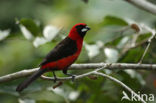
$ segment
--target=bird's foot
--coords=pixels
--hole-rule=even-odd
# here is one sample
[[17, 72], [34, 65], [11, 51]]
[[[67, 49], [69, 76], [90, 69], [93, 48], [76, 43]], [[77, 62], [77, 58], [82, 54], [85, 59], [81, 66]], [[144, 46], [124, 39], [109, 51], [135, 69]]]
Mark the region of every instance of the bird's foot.
[[63, 72], [64, 74], [72, 77], [72, 82], [74, 82], [76, 75], [75, 75], [68, 73], [67, 74], [67, 70], [63, 70]]
[[54, 83], [56, 83], [57, 79], [57, 77], [54, 77]]
[[76, 81], [75, 80], [76, 75], [72, 75], [72, 82]]

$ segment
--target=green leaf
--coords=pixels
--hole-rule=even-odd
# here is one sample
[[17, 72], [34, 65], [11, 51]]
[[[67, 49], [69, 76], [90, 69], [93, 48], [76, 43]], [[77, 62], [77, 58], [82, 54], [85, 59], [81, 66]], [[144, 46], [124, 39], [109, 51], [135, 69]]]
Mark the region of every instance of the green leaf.
[[142, 34], [138, 37], [136, 42], [140, 42], [144, 40], [146, 40], [151, 37], [152, 34], [150, 33], [145, 33], [147, 34]]
[[103, 26], [115, 25], [126, 26], [129, 24], [124, 20], [120, 18], [113, 16], [106, 16], [101, 24]]
[[105, 46], [110, 47], [114, 47], [118, 45], [122, 39], [124, 37], [117, 37], [119, 38], [115, 38], [113, 41], [109, 42], [106, 43]]
[[28, 19], [24, 18], [20, 20], [19, 23], [23, 25], [25, 27], [26, 27], [27, 30], [31, 32], [33, 36], [36, 36], [40, 34], [40, 29], [38, 25], [31, 19]]
[[[140, 47], [136, 48], [135, 48], [128, 51], [124, 56], [120, 58], [119, 62], [133, 63], [131, 62], [135, 63], [138, 63], [144, 51], [144, 49]], [[136, 54], [137, 54], [137, 55], [136, 56]]]

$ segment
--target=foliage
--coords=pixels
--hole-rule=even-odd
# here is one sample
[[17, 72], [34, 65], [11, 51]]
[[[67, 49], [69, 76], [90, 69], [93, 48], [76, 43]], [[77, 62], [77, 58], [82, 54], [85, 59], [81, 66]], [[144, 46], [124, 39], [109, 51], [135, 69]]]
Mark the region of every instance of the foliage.
[[[21, 25], [25, 26], [27, 30], [31, 32], [31, 34], [35, 36], [39, 35], [40, 31], [40, 29], [35, 22], [31, 19], [26, 19], [24, 18], [20, 20], [19, 23]], [[17, 20], [17, 22], [18, 22], [18, 21]]]

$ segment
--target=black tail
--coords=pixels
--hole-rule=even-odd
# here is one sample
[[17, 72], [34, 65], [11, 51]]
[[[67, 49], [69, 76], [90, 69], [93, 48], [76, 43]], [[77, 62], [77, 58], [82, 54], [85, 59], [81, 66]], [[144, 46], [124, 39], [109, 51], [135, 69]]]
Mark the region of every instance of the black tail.
[[42, 75], [45, 71], [45, 69], [39, 69], [38, 71], [33, 74], [27, 79], [23, 82], [19, 84], [17, 88], [16, 87], [16, 91], [20, 92], [33, 82], [35, 80]]

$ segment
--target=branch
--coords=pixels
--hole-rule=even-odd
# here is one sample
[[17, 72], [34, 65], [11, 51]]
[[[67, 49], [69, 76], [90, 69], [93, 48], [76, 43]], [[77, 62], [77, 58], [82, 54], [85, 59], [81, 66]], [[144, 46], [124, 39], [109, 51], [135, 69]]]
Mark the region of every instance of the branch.
[[[75, 64], [70, 67], [70, 69], [74, 70], [82, 68], [85, 69], [93, 68], [96, 69], [90, 72], [75, 76], [75, 79], [79, 79], [93, 74], [97, 75], [102, 76], [111, 80], [117, 83], [123, 87], [131, 93], [133, 92], [138, 99], [141, 100], [142, 103], [146, 103], [143, 99], [130, 88], [127, 85], [115, 78], [106, 74], [99, 72], [101, 70], [105, 68], [121, 68], [125, 67], [132, 68], [130, 67], [135, 68], [146, 66], [145, 67], [151, 66], [149, 67], [154, 68], [152, 67], [156, 68], [156, 65], [143, 64], [137, 65], [139, 64], [119, 64], [103, 63], [93, 63], [95, 64], [91, 63], [93, 64]], [[31, 74], [40, 68], [34, 68], [36, 69], [26, 70], [20, 71], [15, 73], [9, 74], [5, 76], [0, 77], [0, 83], [7, 81], [13, 80], [19, 78], [19, 77], [23, 77]], [[61, 81], [70, 80], [73, 78], [71, 77], [64, 77], [60, 78], [61, 77], [57, 78], [57, 81]], [[49, 80], [54, 80], [54, 78], [47, 77], [45, 76], [41, 76], [42, 79]]]
[[156, 5], [153, 4], [145, 0], [124, 0], [126, 1], [141, 9], [156, 15]]
[[[127, 69], [140, 70], [156, 70], [156, 64], [133, 64], [119, 63], [115, 63], [111, 64], [111, 66], [110, 63], [89, 63], [87, 64], [74, 64], [70, 67], [68, 68], [71, 70], [79, 70], [94, 69], [98, 68], [108, 65], [110, 65], [110, 66], [105, 69], [111, 69], [111, 70], [115, 69], [119, 69], [123, 70]], [[31, 75], [31, 74], [39, 69], [40, 68], [36, 68], [32, 69], [24, 70], [17, 72], [13, 73], [5, 75], [6, 76], [1, 76], [0, 79], [0, 83], [11, 81], [19, 78], [24, 77]]]
[[[93, 71], [79, 75], [76, 76], [75, 79], [80, 79], [87, 76], [95, 74], [96, 75], [104, 77], [111, 80], [115, 82], [123, 87], [131, 93], [135, 93], [133, 94], [139, 99], [137, 100], [141, 100], [142, 103], [147, 103], [142, 99], [144, 98], [142, 98], [129, 87], [125, 84], [119, 80], [113, 77], [103, 73], [99, 72], [101, 70], [105, 68], [107, 68], [111, 66], [113, 64], [108, 64], [98, 69], [96, 69]], [[72, 80], [72, 77], [64, 77], [62, 78], [57, 78], [58, 81]], [[52, 81], [50, 80], [54, 80], [54, 78], [43, 76], [42, 75], [42, 79], [48, 80]]]
[[0, 83], [14, 80], [19, 78], [24, 77], [31, 75], [31, 74], [39, 69], [40, 68], [33, 68], [35, 69], [24, 70], [17, 72], [13, 73], [3, 76], [0, 77]]

